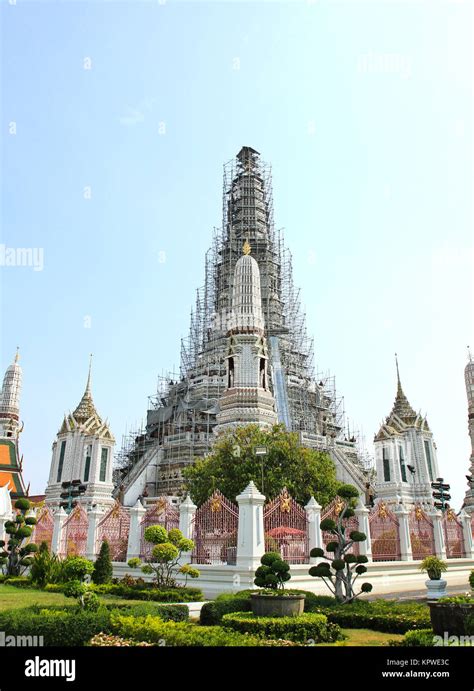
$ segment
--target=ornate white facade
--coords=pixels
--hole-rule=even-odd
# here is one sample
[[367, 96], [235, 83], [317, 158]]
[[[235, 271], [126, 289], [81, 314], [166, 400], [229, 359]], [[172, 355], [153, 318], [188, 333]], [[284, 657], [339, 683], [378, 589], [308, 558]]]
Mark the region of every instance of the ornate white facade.
[[274, 398], [268, 386], [268, 356], [266, 339], [264, 333], [264, 322], [262, 310], [259, 267], [256, 260], [250, 256], [250, 246], [247, 241], [244, 245], [244, 254], [236, 263], [235, 267], [231, 317], [229, 321], [227, 364], [227, 387], [219, 401], [219, 411], [216, 418], [217, 425], [214, 431], [218, 434], [224, 430], [244, 424], [254, 423], [264, 427], [268, 427], [278, 422]]
[[3, 384], [0, 396], [0, 436], [5, 437], [16, 437], [20, 427], [19, 423], [20, 407], [20, 398], [22, 383], [22, 371], [19, 362], [19, 354], [17, 350], [13, 363], [7, 369], [4, 376]]
[[469, 360], [465, 369], [465, 381], [468, 404], [468, 428], [471, 444], [470, 466], [469, 473], [471, 477], [470, 487], [465, 496], [464, 508], [470, 513], [474, 513], [474, 363], [471, 355], [469, 352]]
[[73, 413], [66, 415], [52, 447], [52, 458], [49, 478], [46, 493], [46, 503], [55, 507], [61, 502], [62, 483], [78, 480], [87, 485], [87, 491], [77, 500], [83, 504], [96, 504], [100, 507], [106, 507], [115, 503], [112, 497], [113, 485], [112, 476], [113, 456], [115, 440], [106, 422], [102, 421], [94, 405], [91, 392], [91, 374], [90, 369], [85, 391], [79, 404]]
[[376, 488], [377, 497], [389, 503], [397, 503], [401, 501], [409, 505], [418, 503], [432, 505], [433, 501], [431, 484], [439, 475], [436, 446], [426, 418], [413, 410], [402, 389], [397, 362], [397, 392], [393, 408], [374, 439], [377, 477]]

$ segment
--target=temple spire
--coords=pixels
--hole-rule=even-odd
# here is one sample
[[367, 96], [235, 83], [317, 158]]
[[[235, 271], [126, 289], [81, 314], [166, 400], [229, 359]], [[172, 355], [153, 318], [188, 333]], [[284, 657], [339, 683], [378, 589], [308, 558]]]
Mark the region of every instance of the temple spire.
[[91, 416], [95, 415], [100, 419], [93, 402], [91, 390], [91, 377], [92, 357], [91, 353], [90, 358], [88, 376], [85, 390], [80, 402], [73, 414], [76, 421], [81, 422], [88, 420]]
[[91, 352], [90, 357], [89, 367], [88, 376], [85, 392], [91, 394], [91, 378], [92, 358], [93, 356]]
[[397, 373], [397, 390], [396, 397], [392, 411], [392, 415], [394, 412], [400, 419], [405, 420], [409, 418], [416, 418], [416, 414], [409, 402], [402, 388], [399, 370], [398, 356], [395, 352], [396, 369]]

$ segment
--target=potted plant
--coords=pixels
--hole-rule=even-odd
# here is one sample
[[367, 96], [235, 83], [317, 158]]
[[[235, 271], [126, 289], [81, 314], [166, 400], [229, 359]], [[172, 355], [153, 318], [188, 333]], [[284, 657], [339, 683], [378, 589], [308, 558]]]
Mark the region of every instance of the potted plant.
[[469, 636], [474, 634], [474, 599], [468, 595], [463, 596], [445, 597], [434, 601], [428, 602], [430, 609], [430, 614], [433, 631], [436, 635], [443, 637], [447, 634], [449, 636]]
[[251, 603], [252, 611], [256, 616], [269, 617], [295, 616], [303, 614], [305, 595], [291, 592], [284, 592], [284, 584], [291, 579], [289, 564], [281, 558], [281, 554], [274, 552], [268, 552], [262, 556], [260, 565], [255, 572], [254, 584], [265, 590], [251, 595]]
[[425, 583], [427, 590], [427, 596], [428, 600], [436, 600], [442, 597], [446, 596], [446, 580], [441, 578], [441, 574], [447, 570], [447, 564], [435, 556], [428, 556], [420, 563], [420, 571], [426, 571], [428, 575], [428, 579]]

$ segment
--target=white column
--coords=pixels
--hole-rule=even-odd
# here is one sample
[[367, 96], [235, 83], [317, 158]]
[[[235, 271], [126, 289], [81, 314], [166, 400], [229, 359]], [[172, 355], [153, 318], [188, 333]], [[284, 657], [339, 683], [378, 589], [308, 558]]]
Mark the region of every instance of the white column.
[[192, 501], [189, 495], [187, 495], [183, 502], [179, 506], [179, 528], [184, 537], [188, 539], [193, 539], [194, 528], [193, 521], [197, 508], [197, 507]]
[[53, 532], [51, 546], [51, 552], [56, 554], [60, 554], [61, 544], [62, 531], [64, 523], [67, 518], [67, 515], [63, 507], [60, 507], [54, 514], [53, 518], [54, 522], [53, 527]]
[[359, 503], [355, 510], [355, 514], [358, 519], [359, 531], [366, 535], [366, 540], [362, 542], [357, 543], [359, 546], [359, 551], [360, 555], [365, 555], [370, 562], [372, 560], [371, 540], [369, 518], [369, 511], [363, 503], [361, 497], [359, 497]]
[[130, 527], [127, 552], [127, 561], [132, 558], [139, 557], [140, 555], [141, 531], [141, 521], [146, 511], [139, 499], [133, 508], [130, 509]]
[[443, 560], [445, 560], [447, 556], [443, 526], [443, 517], [441, 512], [433, 508], [433, 509], [426, 511], [428, 518], [432, 521], [433, 525], [434, 536], [435, 552], [437, 557]]
[[241, 568], [252, 570], [256, 569], [260, 563], [261, 558], [265, 552], [263, 513], [263, 508], [265, 497], [259, 491], [252, 480], [242, 493], [236, 497], [239, 507], [238, 539], [237, 544], [237, 566]]
[[[308, 523], [308, 531], [309, 553], [314, 548], [323, 548], [321, 531], [320, 528], [321, 507], [312, 495], [306, 507], [304, 507], [306, 512]], [[310, 563], [315, 563], [319, 560], [313, 557], [309, 559]]]
[[95, 560], [96, 555], [101, 546], [96, 544], [97, 540], [97, 529], [100, 519], [104, 516], [104, 512], [97, 507], [92, 507], [88, 512], [88, 531], [87, 536], [86, 557], [91, 560]]
[[471, 525], [471, 515], [463, 509], [459, 515], [459, 519], [461, 523], [463, 530], [464, 543], [465, 557], [469, 559], [474, 559], [474, 548], [472, 532]]
[[402, 503], [393, 508], [399, 522], [400, 547], [401, 557], [401, 561], [409, 561], [413, 560], [409, 527], [409, 511]]

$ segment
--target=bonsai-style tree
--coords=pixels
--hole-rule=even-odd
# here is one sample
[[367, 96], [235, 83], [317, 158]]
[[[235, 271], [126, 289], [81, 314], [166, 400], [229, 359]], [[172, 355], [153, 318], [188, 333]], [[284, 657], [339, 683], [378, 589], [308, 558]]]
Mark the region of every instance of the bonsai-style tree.
[[89, 576], [93, 573], [94, 565], [92, 561], [80, 556], [69, 556], [62, 563], [62, 577], [66, 584], [64, 590], [64, 596], [78, 599], [78, 606], [82, 609], [94, 611], [98, 609], [100, 601], [96, 594], [92, 591], [84, 581]]
[[447, 571], [447, 563], [434, 556], [427, 556], [421, 563], [419, 569], [426, 572], [430, 580], [440, 580], [442, 573]]
[[[175, 577], [178, 572], [184, 573], [188, 577], [197, 578], [200, 572], [190, 565], [178, 566], [183, 552], [191, 552], [194, 547], [194, 542], [184, 537], [180, 530], [176, 529], [167, 530], [162, 526], [156, 525], [147, 527], [144, 534], [145, 541], [154, 545], [150, 557], [143, 563], [137, 558], [133, 558], [128, 561], [128, 565], [132, 568], [141, 567], [142, 572], [146, 574], [155, 574], [155, 582], [158, 587], [176, 587]], [[186, 572], [182, 570], [186, 566], [190, 566]]]
[[67, 583], [63, 591], [65, 596], [77, 599], [78, 608], [88, 611], [97, 611], [100, 605], [100, 600], [96, 593], [92, 591], [88, 585], [78, 580], [74, 580]]
[[[219, 489], [228, 499], [233, 500], [252, 480], [267, 497], [276, 497], [284, 486], [297, 502], [305, 504], [313, 495], [323, 507], [336, 496], [339, 484], [336, 478], [335, 465], [327, 453], [302, 446], [297, 433], [287, 431], [283, 424], [275, 425], [270, 429], [262, 429], [254, 424], [241, 426], [221, 435], [214, 445], [210, 454], [184, 469], [183, 473], [189, 493], [196, 504], [201, 505], [211, 496], [215, 489]], [[256, 455], [255, 451], [256, 447], [266, 447], [267, 453], [263, 458]]]
[[334, 536], [334, 540], [330, 541], [326, 546], [326, 551], [334, 554], [333, 558], [327, 557], [323, 549], [319, 548], [313, 548], [310, 553], [311, 557], [321, 558], [327, 560], [310, 568], [309, 575], [321, 578], [340, 603], [350, 603], [361, 594], [370, 592], [373, 586], [369, 583], [363, 583], [359, 592], [355, 594], [354, 585], [359, 576], [368, 571], [364, 565], [368, 560], [365, 555], [356, 556], [347, 552], [354, 543], [366, 541], [367, 537], [364, 533], [352, 530], [347, 536], [343, 522], [354, 515], [354, 504], [359, 493], [355, 487], [347, 484], [340, 487], [337, 492], [343, 503], [343, 507], [337, 518], [337, 521], [328, 518], [321, 521], [321, 530], [329, 532]]
[[33, 534], [33, 527], [37, 522], [35, 517], [26, 515], [29, 510], [31, 505], [29, 500], [25, 498], [20, 498], [15, 501], [14, 508], [18, 510], [15, 519], [6, 522], [4, 528], [9, 537], [6, 545], [4, 540], [0, 540], [0, 565], [4, 567], [4, 572], [9, 576], [20, 576], [32, 564], [33, 558], [33, 553], [37, 552], [38, 548], [36, 544], [25, 544], [26, 540]]
[[284, 583], [290, 580], [290, 567], [288, 563], [282, 559], [280, 554], [275, 552], [266, 552], [261, 558], [261, 565], [256, 569], [254, 583], [258, 587], [275, 590], [284, 589]]
[[101, 545], [100, 551], [97, 559], [94, 564], [94, 568], [92, 574], [92, 581], [96, 584], [107, 584], [112, 580], [113, 570], [110, 554], [110, 549], [108, 541], [104, 540]]

